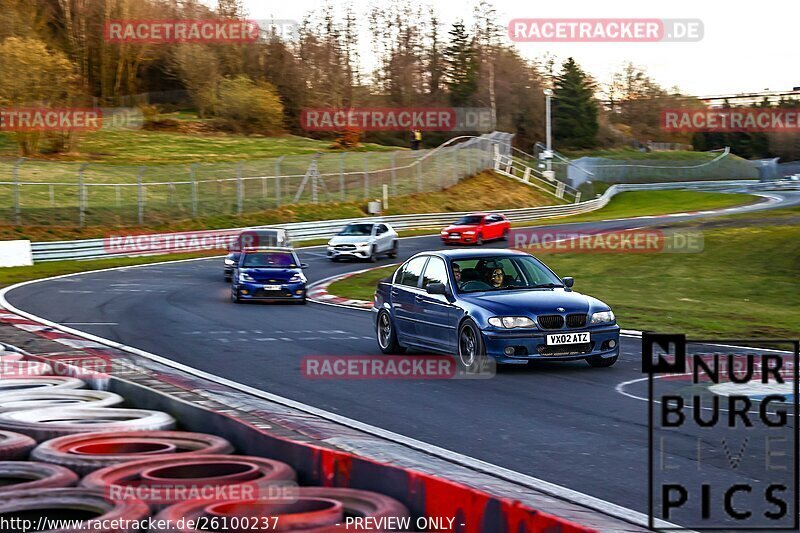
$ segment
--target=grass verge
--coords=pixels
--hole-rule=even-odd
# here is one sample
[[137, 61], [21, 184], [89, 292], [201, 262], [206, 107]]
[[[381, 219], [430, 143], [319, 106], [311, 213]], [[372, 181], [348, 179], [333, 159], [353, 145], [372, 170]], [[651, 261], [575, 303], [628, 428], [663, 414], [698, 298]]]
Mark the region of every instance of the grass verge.
[[372, 269], [367, 271], [335, 282], [329, 285], [328, 290], [329, 293], [348, 298], [361, 300], [372, 301], [377, 283], [380, 280], [391, 275], [397, 268], [397, 264]]
[[538, 220], [534, 225], [529, 223], [519, 224], [524, 226], [560, 223], [567, 223], [593, 221], [608, 219], [663, 215], [681, 212], [720, 209], [744, 205], [757, 201], [755, 196], [743, 194], [704, 192], [677, 190], [664, 190], [660, 191], [637, 191], [621, 193], [613, 197], [604, 209], [583, 214], [566, 217], [558, 217]]
[[[79, 144], [80, 154], [62, 154], [55, 158], [49, 158], [48, 161], [90, 161], [94, 163], [107, 163], [117, 165], [168, 165], [196, 163], [199, 159], [205, 163], [226, 162], [274, 158], [284, 155], [294, 155], [333, 151], [331, 140], [318, 140], [292, 135], [269, 137], [254, 135], [250, 136], [220, 133], [212, 134], [196, 134], [143, 130], [102, 130], [85, 134]], [[17, 146], [10, 137], [6, 136], [4, 141], [0, 139], [0, 155], [12, 157], [17, 156]], [[393, 151], [399, 148], [367, 143], [355, 151]]]

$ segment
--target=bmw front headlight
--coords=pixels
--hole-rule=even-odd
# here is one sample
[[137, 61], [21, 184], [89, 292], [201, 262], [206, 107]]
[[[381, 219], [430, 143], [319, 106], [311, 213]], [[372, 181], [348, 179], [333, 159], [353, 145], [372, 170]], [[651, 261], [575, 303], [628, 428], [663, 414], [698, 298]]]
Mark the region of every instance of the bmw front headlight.
[[615, 321], [615, 317], [614, 313], [610, 310], [606, 311], [593, 313], [590, 322], [591, 325], [595, 325], [602, 324], [611, 323]]
[[521, 328], [530, 328], [535, 327], [535, 323], [532, 319], [525, 317], [493, 317], [488, 320], [489, 324], [496, 327], [508, 329]]
[[245, 273], [241, 273], [239, 276], [239, 281], [242, 282], [247, 282], [252, 283], [256, 281], [249, 274]]
[[229, 258], [225, 258], [224, 261], [225, 265], [231, 266], [235, 264], [235, 261]]

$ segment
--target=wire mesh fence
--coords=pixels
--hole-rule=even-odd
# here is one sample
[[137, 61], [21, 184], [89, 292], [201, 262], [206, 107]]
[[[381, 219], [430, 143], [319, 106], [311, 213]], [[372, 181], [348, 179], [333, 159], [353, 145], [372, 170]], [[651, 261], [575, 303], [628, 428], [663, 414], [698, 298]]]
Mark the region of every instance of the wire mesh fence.
[[0, 223], [19, 225], [90, 226], [99, 225], [130, 226], [152, 224], [198, 217], [252, 213], [292, 204], [362, 201], [383, 198], [384, 190], [390, 197], [439, 190], [452, 186], [462, 179], [492, 166], [496, 151], [509, 151], [512, 135], [496, 132], [479, 137], [462, 138], [435, 149], [414, 151], [322, 153], [306, 155], [290, 155], [264, 160], [223, 163], [199, 163], [182, 165], [130, 166], [92, 163], [68, 163], [21, 159], [0, 161]]
[[759, 179], [758, 165], [754, 162], [733, 156], [728, 149], [716, 152], [710, 152], [706, 154], [707, 159], [694, 161], [690, 160], [651, 159], [633, 160], [621, 160], [591, 157], [583, 157], [572, 161], [573, 165], [569, 167], [569, 178], [571, 182], [590, 180], [613, 183], [636, 183], [682, 181], [699, 181], [745, 179]]

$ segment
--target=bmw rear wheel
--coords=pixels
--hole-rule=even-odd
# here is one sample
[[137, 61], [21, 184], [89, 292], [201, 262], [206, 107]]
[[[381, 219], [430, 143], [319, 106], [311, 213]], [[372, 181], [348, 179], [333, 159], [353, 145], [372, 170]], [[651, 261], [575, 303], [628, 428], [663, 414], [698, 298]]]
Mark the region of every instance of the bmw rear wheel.
[[393, 326], [391, 318], [389, 314], [386, 310], [381, 310], [378, 315], [377, 322], [377, 340], [381, 351], [385, 354], [398, 354], [402, 353], [406, 350], [400, 346], [397, 340], [397, 336]]

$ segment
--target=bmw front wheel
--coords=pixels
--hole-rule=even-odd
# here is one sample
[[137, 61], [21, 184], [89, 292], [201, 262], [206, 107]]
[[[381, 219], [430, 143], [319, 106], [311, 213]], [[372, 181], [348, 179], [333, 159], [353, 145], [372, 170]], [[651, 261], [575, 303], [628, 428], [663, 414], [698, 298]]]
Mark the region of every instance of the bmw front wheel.
[[482, 336], [478, 327], [473, 321], [468, 319], [463, 323], [459, 329], [458, 340], [458, 363], [465, 371], [474, 371], [479, 370], [482, 366], [486, 357], [485, 347]]

